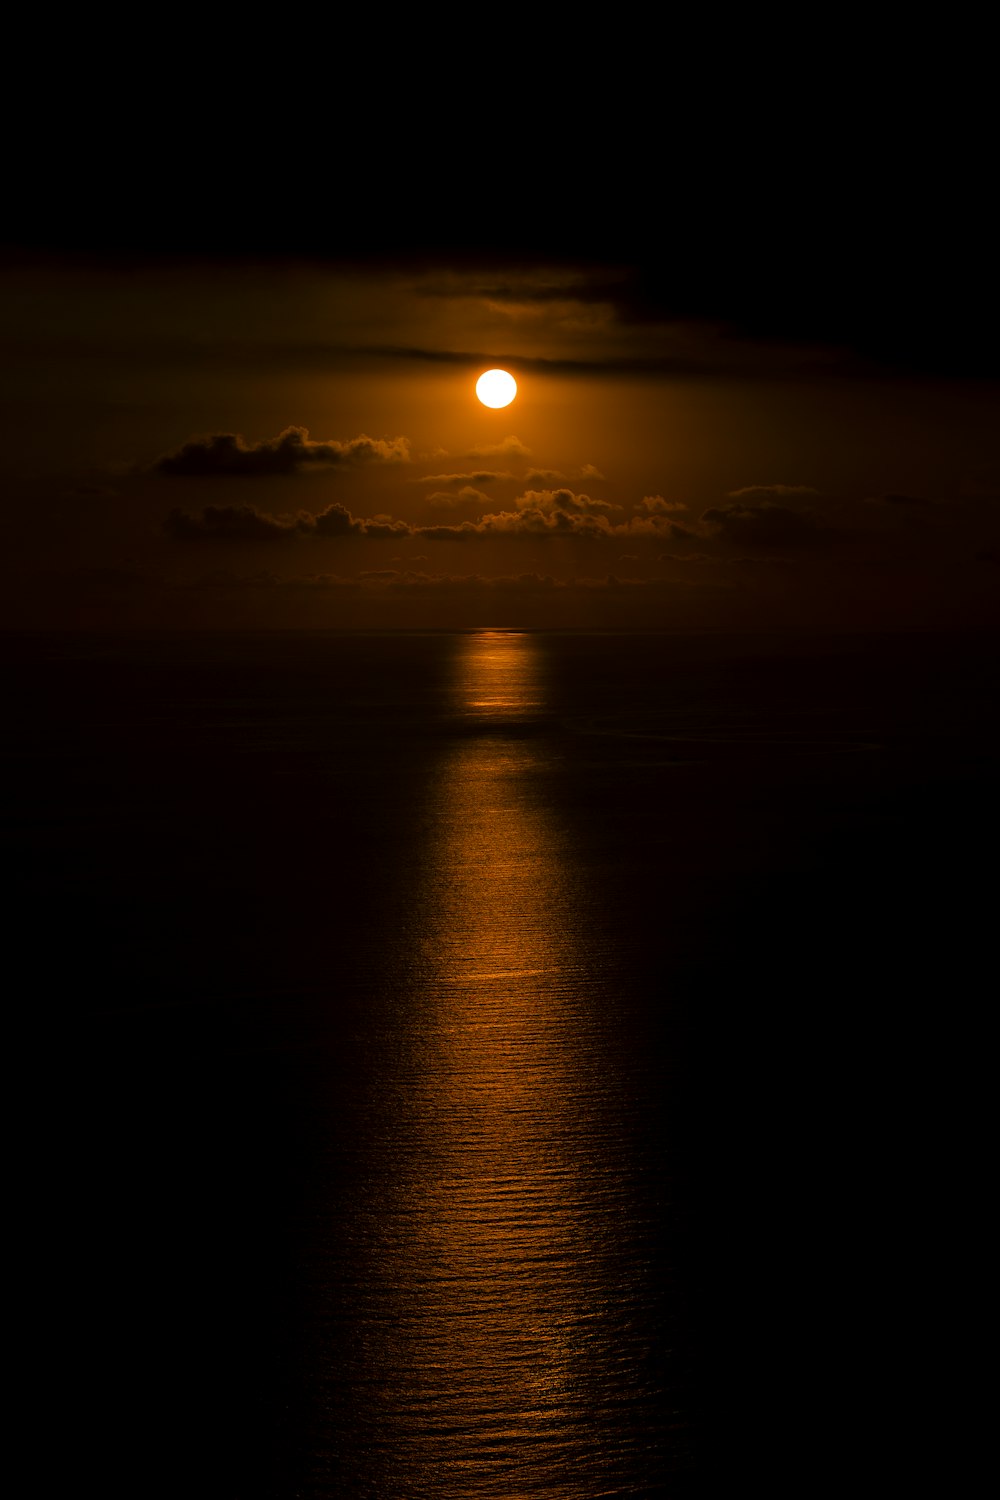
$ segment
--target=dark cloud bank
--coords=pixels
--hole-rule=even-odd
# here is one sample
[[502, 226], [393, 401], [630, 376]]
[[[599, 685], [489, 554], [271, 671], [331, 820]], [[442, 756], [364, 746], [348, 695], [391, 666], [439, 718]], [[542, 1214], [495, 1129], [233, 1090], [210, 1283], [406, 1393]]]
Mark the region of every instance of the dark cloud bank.
[[274, 439], [250, 444], [238, 433], [215, 433], [191, 439], [179, 449], [158, 459], [153, 466], [153, 471], [167, 477], [234, 478], [288, 476], [312, 468], [356, 467], [368, 464], [406, 463], [410, 461], [409, 441], [401, 436], [391, 439], [375, 439], [363, 434], [346, 441], [310, 439], [307, 428], [294, 426], [285, 429]]

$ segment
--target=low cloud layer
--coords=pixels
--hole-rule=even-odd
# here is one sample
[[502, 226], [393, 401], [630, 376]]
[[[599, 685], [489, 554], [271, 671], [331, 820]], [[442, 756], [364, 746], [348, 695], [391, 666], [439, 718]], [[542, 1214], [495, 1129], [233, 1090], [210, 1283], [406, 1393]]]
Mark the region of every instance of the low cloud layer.
[[216, 478], [288, 476], [312, 468], [356, 467], [369, 464], [394, 464], [410, 462], [409, 440], [402, 436], [391, 439], [375, 439], [363, 434], [343, 442], [337, 440], [313, 441], [304, 427], [287, 427], [274, 439], [249, 444], [239, 433], [215, 433], [191, 439], [175, 452], [162, 457], [152, 466], [155, 472], [168, 477]]
[[[822, 542], [828, 533], [811, 513], [768, 502], [757, 505], [734, 504], [707, 509], [699, 520], [682, 525], [673, 517], [684, 507], [659, 496], [644, 496], [636, 515], [620, 520], [622, 506], [565, 488], [523, 491], [514, 501], [514, 508], [482, 514], [476, 518], [421, 525], [387, 515], [359, 517], [337, 502], [316, 513], [301, 510], [294, 514], [274, 515], [251, 505], [208, 506], [196, 514], [173, 508], [163, 526], [173, 540], [252, 543], [354, 538], [387, 539], [417, 538], [430, 542], [466, 542], [489, 537], [573, 537], [598, 541], [655, 540], [681, 544], [697, 541], [725, 551], [796, 551]], [[428, 501], [453, 510], [460, 503], [484, 505], [488, 497], [468, 485], [457, 491], [438, 491]]]
[[[250, 505], [205, 507], [197, 515], [174, 507], [163, 526], [173, 540], [255, 543], [308, 539], [362, 537], [382, 539], [412, 536], [432, 541], [465, 541], [481, 536], [570, 534], [581, 536], [609, 536], [614, 532], [607, 516], [621, 507], [567, 489], [526, 491], [515, 500], [516, 510], [483, 514], [479, 519], [439, 525], [417, 525], [388, 516], [358, 517], [337, 502], [316, 514], [302, 510], [293, 515], [274, 515]], [[486, 496], [467, 488], [455, 494], [444, 492], [430, 498], [446, 505], [465, 500], [485, 501]], [[629, 522], [617, 530], [630, 530]], [[647, 524], [640, 520], [636, 530]]]
[[169, 514], [163, 526], [167, 535], [177, 541], [254, 542], [283, 542], [298, 538], [336, 538], [368, 536], [383, 539], [404, 537], [412, 532], [407, 523], [387, 517], [356, 518], [341, 504], [334, 504], [317, 514], [301, 511], [294, 516], [275, 516], [251, 506], [207, 506], [196, 516], [175, 507]]
[[502, 508], [491, 509], [487, 493], [466, 485], [432, 492], [422, 502], [438, 510], [437, 518], [404, 519], [392, 514], [359, 515], [338, 501], [318, 511], [302, 510], [274, 513], [252, 504], [208, 505], [197, 511], [174, 507], [162, 526], [173, 542], [248, 546], [391, 540], [400, 543], [472, 545], [504, 541], [547, 542], [564, 538], [583, 545], [616, 546], [617, 555], [672, 562], [699, 561], [755, 567], [782, 561], [801, 569], [817, 567], [825, 561], [868, 566], [901, 565], [927, 557], [969, 559], [995, 553], [995, 508], [987, 502], [944, 505], [898, 496], [852, 503], [832, 498], [814, 506], [783, 504], [775, 500], [729, 501], [693, 514], [682, 503], [653, 493], [627, 507], [568, 487], [525, 489]]

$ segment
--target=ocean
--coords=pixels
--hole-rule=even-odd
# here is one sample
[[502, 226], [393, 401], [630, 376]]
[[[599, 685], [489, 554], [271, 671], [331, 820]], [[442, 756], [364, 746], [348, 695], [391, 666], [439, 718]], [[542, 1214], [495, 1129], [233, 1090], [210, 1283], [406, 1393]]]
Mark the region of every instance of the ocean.
[[[940, 1364], [941, 1224], [961, 1222], [976, 1166], [984, 1083], [980, 1045], [995, 893], [980, 860], [996, 846], [997, 643], [939, 636], [809, 637], [524, 632], [466, 632], [7, 637], [4, 814], [22, 1231], [25, 1389], [36, 1393], [48, 1455], [106, 1496], [201, 1495], [217, 1500], [563, 1500], [732, 1493], [738, 1483], [796, 1497], [871, 1470], [866, 1451], [922, 1452]], [[931, 1347], [926, 1388], [912, 1373]]]

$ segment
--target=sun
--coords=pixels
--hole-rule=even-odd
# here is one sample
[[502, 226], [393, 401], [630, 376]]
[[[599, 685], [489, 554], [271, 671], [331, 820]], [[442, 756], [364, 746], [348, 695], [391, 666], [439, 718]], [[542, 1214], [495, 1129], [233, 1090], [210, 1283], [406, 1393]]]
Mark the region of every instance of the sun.
[[517, 391], [517, 386], [513, 377], [506, 371], [499, 369], [491, 369], [481, 375], [476, 384], [476, 393], [481, 403], [492, 408], [500, 408], [508, 406], [513, 400]]

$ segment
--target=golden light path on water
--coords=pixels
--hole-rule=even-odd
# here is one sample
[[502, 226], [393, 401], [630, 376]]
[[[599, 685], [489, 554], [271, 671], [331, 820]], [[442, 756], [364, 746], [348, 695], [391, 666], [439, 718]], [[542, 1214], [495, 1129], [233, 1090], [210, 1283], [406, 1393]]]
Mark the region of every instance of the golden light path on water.
[[452, 691], [455, 735], [429, 793], [425, 852], [412, 914], [405, 1012], [384, 1044], [390, 1053], [379, 1175], [363, 1208], [366, 1261], [359, 1296], [366, 1438], [351, 1494], [408, 1497], [573, 1497], [639, 1493], [634, 1475], [648, 1477], [663, 1413], [662, 1396], [648, 1370], [650, 1331], [643, 1226], [630, 1194], [619, 1087], [607, 1046], [612, 998], [560, 832], [537, 789], [538, 756], [545, 754], [543, 692], [536, 644], [530, 635], [485, 632], [462, 638]]

